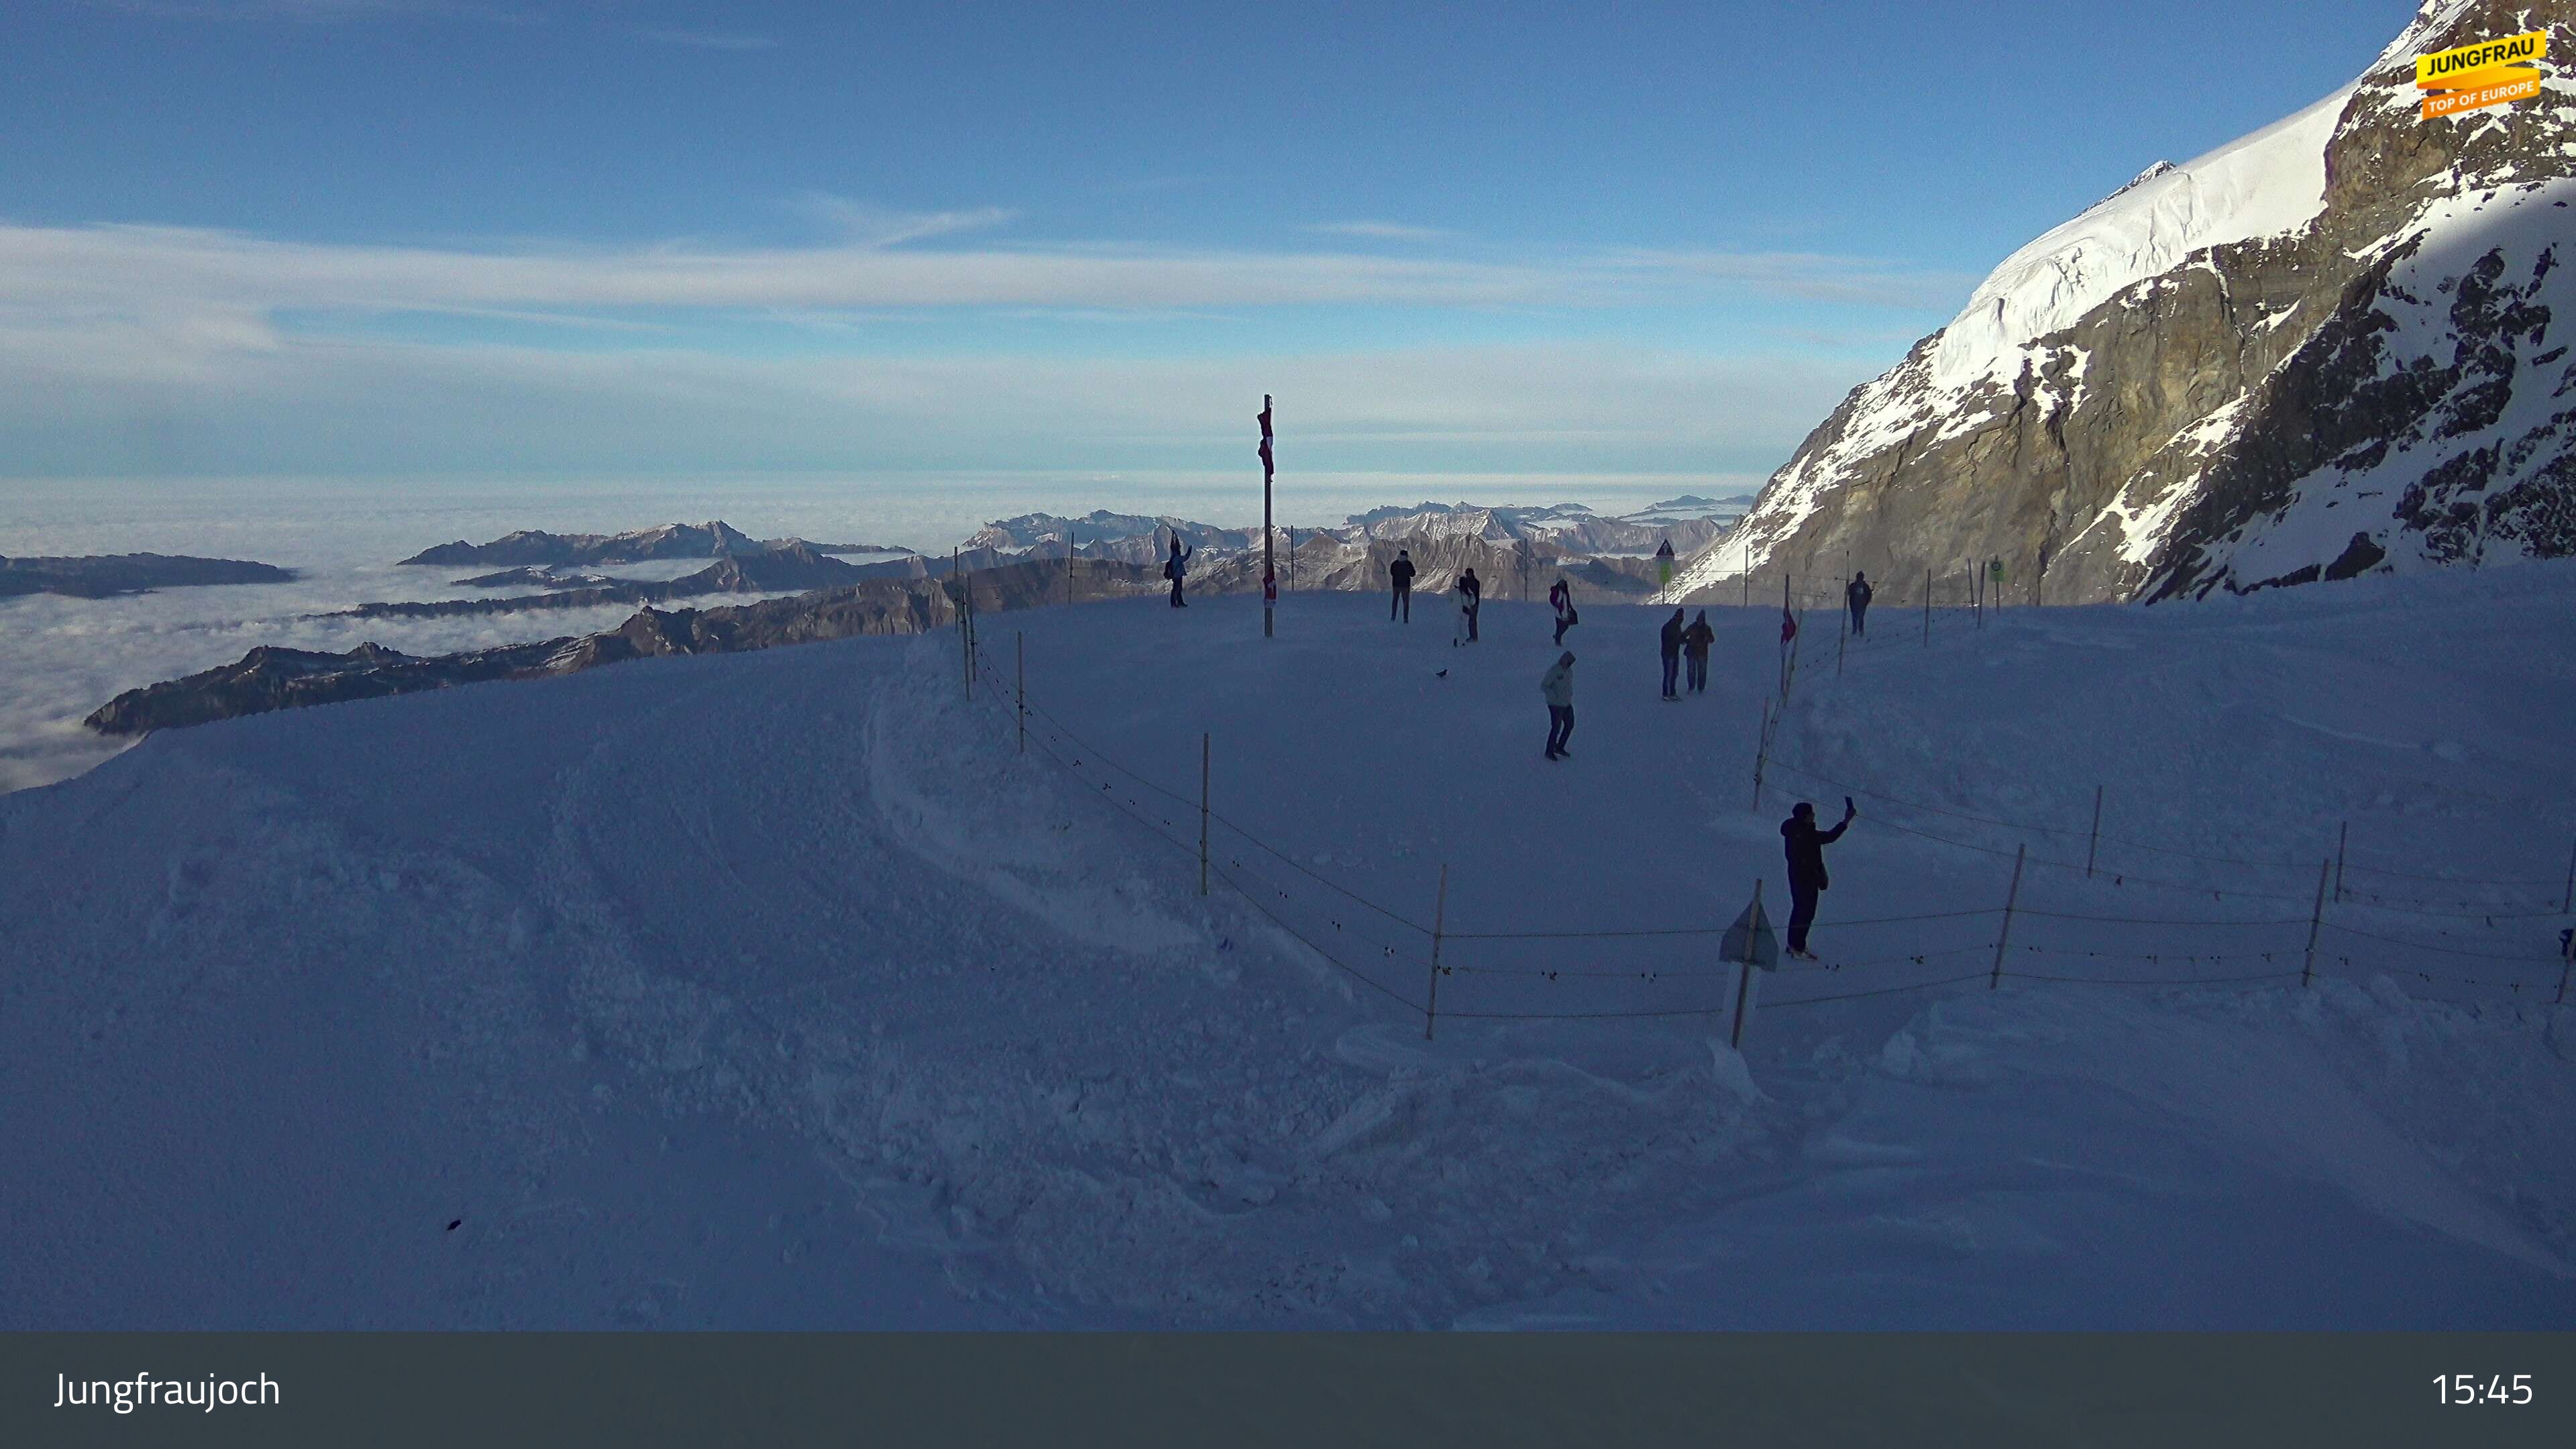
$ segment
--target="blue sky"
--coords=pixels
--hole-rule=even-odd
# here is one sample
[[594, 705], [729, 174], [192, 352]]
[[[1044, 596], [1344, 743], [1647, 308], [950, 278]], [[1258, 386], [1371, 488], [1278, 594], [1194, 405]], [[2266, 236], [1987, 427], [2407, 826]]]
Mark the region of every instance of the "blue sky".
[[[2406, 3], [1990, 3], [1382, 6], [710, 5], [578, 0], [10, 0], [0, 30], [0, 472], [14, 477], [236, 473], [350, 476], [1239, 470], [1262, 391], [1280, 393], [1283, 468], [1338, 475], [1754, 480], [1776, 466], [1841, 395], [1945, 320], [1995, 261], [2159, 159], [2183, 160], [2306, 104], [2357, 74], [2412, 14]], [[2205, 78], [2211, 47], [2262, 58], [2231, 78]]]

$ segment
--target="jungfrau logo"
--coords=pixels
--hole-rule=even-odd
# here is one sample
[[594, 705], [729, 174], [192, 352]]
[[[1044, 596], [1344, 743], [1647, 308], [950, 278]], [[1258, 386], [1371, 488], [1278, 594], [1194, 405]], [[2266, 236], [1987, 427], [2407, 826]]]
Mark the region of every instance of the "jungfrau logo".
[[2540, 93], [2541, 72], [2528, 64], [2546, 57], [2547, 32], [2535, 31], [2420, 56], [2416, 61], [2416, 86], [2425, 92], [2420, 115], [2428, 119], [2535, 97]]

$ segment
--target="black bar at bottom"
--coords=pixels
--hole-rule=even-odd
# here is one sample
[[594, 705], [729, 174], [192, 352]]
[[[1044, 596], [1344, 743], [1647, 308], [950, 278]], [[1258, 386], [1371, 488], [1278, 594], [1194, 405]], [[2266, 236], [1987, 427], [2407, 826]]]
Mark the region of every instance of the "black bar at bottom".
[[[1259, 1445], [1778, 1445], [2391, 1446], [2576, 1444], [2576, 1334], [1448, 1334], [23, 1334], [0, 1336], [0, 1443], [12, 1445]], [[54, 1406], [141, 1373], [163, 1383], [273, 1381], [278, 1402], [264, 1407]]]

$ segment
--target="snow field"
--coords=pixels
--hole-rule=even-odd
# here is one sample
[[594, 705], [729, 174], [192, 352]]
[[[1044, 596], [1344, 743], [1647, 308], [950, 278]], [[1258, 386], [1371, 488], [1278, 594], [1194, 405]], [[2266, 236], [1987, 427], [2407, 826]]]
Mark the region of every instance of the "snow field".
[[[2355, 937], [2312, 992], [2266, 982], [2194, 990], [2028, 981], [1852, 995], [1987, 968], [2002, 896], [2015, 832], [1864, 798], [1817, 928], [1827, 970], [1769, 975], [1744, 1057], [1721, 1046], [1733, 981], [1707, 936], [1506, 939], [1527, 933], [1723, 927], [1762, 876], [1779, 919], [1779, 793], [1748, 810], [1760, 704], [1775, 679], [1777, 612], [1722, 610], [1711, 693], [1674, 706], [1656, 700], [1655, 610], [1585, 609], [1571, 762], [1541, 761], [1544, 610], [1490, 604], [1483, 645], [1455, 649], [1438, 599], [1409, 630], [1368, 596], [1288, 595], [1265, 645], [1254, 600], [1112, 604], [984, 618], [985, 661], [1007, 680], [1012, 633], [1026, 633], [1033, 745], [1020, 756], [1004, 691], [962, 697], [957, 639], [858, 640], [281, 714], [158, 736], [81, 779], [0, 799], [0, 1127], [20, 1149], [0, 1201], [17, 1241], [0, 1304], [9, 1326], [1342, 1326], [2568, 1326], [2576, 1080], [2535, 996], [2403, 977], [2436, 957]], [[1783, 758], [1939, 810], [2079, 827], [2106, 783], [2106, 833], [2203, 854], [2295, 861], [2353, 821], [2354, 861], [2458, 877], [2428, 892], [2501, 899], [2567, 836], [2568, 570], [2534, 565], [2475, 577], [2372, 580], [2186, 609], [2006, 611], [1981, 635], [1937, 620], [1933, 647], [1892, 626], [1831, 673], [1829, 616], [1812, 615]], [[2076, 916], [2297, 919], [2240, 932], [2296, 953], [2307, 906], [2199, 893], [2297, 891], [2254, 869], [2138, 852], [2175, 890], [2032, 868], [2020, 904]], [[2203, 945], [2214, 931], [2025, 916], [2013, 940], [2083, 955], [2011, 963], [2065, 976], [2234, 974], [2109, 957]], [[2393, 937], [2544, 958], [2558, 921], [2435, 920], [2337, 902], [2335, 917]], [[1439, 1029], [1353, 975], [1419, 1001], [1429, 941], [1326, 885], [1427, 923], [1447, 864]], [[1212, 791], [1215, 827], [1216, 894], [1196, 894], [1199, 735], [1213, 739]], [[1680, 1016], [1503, 1020], [1576, 1011], [1683, 1010]]]

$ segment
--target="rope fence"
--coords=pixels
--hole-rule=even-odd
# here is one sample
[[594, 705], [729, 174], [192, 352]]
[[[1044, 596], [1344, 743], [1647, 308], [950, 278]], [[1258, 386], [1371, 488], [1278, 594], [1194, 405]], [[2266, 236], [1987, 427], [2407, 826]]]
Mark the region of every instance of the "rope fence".
[[[2312, 981], [2321, 959], [2349, 972], [2375, 971], [2514, 996], [2551, 991], [2564, 1004], [2573, 957], [2477, 950], [2376, 932], [2326, 918], [2326, 885], [2308, 897], [2145, 877], [1964, 840], [1881, 818], [1877, 823], [1946, 846], [2074, 872], [2113, 888], [2134, 884], [2229, 899], [2297, 902], [2308, 913], [2237, 917], [2094, 913], [2020, 905], [2018, 887], [2002, 905], [1830, 921], [1835, 933], [1868, 933], [1894, 927], [1915, 935], [1949, 924], [2001, 918], [2000, 930], [1953, 944], [1913, 941], [1857, 959], [1752, 972], [1733, 960], [1664, 958], [1626, 969], [1602, 964], [1602, 954], [1721, 937], [1729, 925], [1699, 924], [1601, 930], [1446, 930], [1445, 921], [1429, 926], [1324, 874], [1200, 800], [1192, 800], [1100, 749], [1028, 696], [1024, 679], [1006, 680], [974, 644], [972, 611], [962, 617], [969, 684], [981, 683], [983, 700], [1012, 718], [1024, 751], [1033, 748], [1127, 818], [1203, 865], [1202, 881], [1220, 879], [1267, 920], [1344, 975], [1425, 1020], [1427, 1036], [1436, 1020], [1588, 1021], [1739, 1017], [1755, 1009], [1752, 975], [1791, 977], [1847, 971], [1870, 975], [1967, 955], [1992, 956], [1991, 964], [1975, 972], [1758, 1002], [1766, 1010], [1892, 996], [1985, 981], [2182, 989]], [[2010, 939], [2015, 921], [2076, 923], [2176, 931], [2305, 929], [2303, 946], [2113, 951]], [[1720, 998], [1706, 1004], [1624, 1007], [1574, 1002], [1552, 1009], [1511, 1010], [1500, 1002], [1437, 1003], [1443, 977], [1477, 979], [1549, 995], [1611, 981], [1649, 990], [1692, 987]], [[2320, 930], [2403, 950], [2557, 969], [2556, 981], [2500, 973], [2458, 977], [2315, 949]], [[2089, 833], [1911, 802], [1775, 760], [1779, 768], [1882, 803], [1995, 827], [2067, 836]], [[2194, 974], [2084, 975], [2018, 968], [2051, 957], [2173, 965]], [[2172, 856], [2239, 867], [2311, 870], [2308, 864], [2241, 859], [2098, 836]], [[2365, 909], [2495, 923], [2559, 913], [2414, 911], [2370, 901]], [[1510, 965], [1510, 950], [1561, 952], [1572, 946], [1580, 959]], [[1419, 971], [1427, 994], [1419, 998], [1382, 978], [1390, 968]], [[1274, 861], [1330, 897], [1289, 885], [1246, 859]], [[2386, 873], [2464, 887], [2537, 884]], [[2266, 970], [2218, 975], [2196, 973], [2260, 961]], [[1456, 959], [1461, 948], [1487, 959]]]

